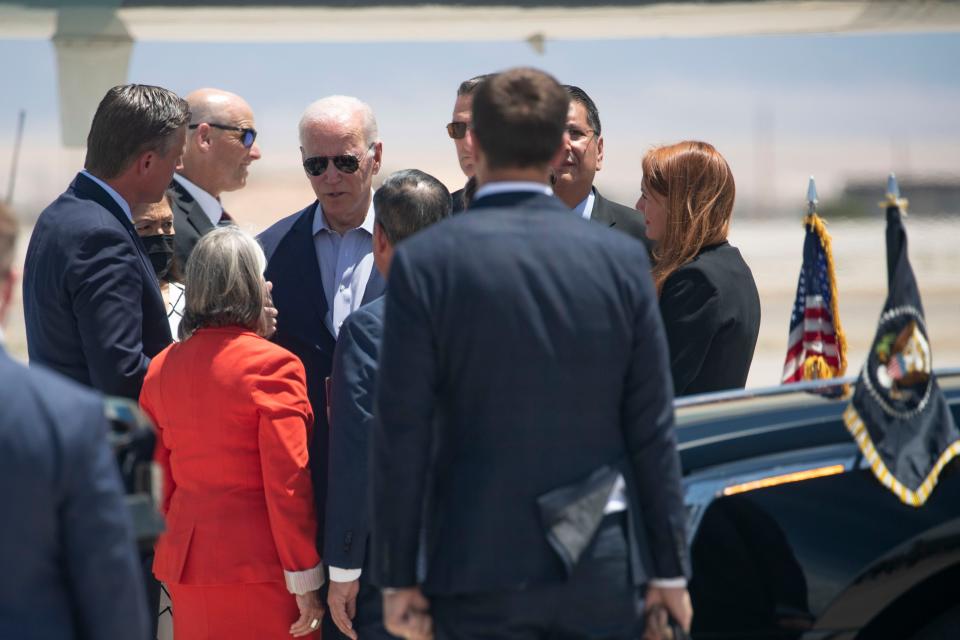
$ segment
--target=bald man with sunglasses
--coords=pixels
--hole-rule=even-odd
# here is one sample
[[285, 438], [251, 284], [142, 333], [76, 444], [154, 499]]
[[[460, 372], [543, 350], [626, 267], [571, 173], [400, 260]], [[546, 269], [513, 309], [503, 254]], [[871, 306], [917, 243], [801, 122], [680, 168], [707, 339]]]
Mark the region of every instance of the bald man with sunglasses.
[[238, 95], [218, 89], [205, 88], [194, 91], [186, 97], [191, 113], [187, 142], [182, 160], [168, 191], [174, 214], [176, 256], [181, 265], [185, 265], [191, 251], [202, 236], [217, 226], [231, 223], [232, 219], [224, 210], [220, 200], [222, 193], [239, 190], [245, 186], [250, 164], [261, 157], [252, 109], [248, 103]]
[[[322, 552], [328, 469], [328, 428], [325, 380], [330, 375], [334, 348], [343, 320], [358, 307], [383, 295], [385, 281], [374, 267], [373, 244], [374, 219], [372, 181], [381, 168], [382, 148], [373, 111], [369, 106], [354, 97], [330, 96], [311, 104], [304, 113], [298, 126], [303, 170], [317, 198], [312, 204], [271, 226], [259, 236], [268, 260], [265, 278], [273, 283], [272, 296], [279, 315], [275, 341], [298, 356], [305, 366], [309, 399], [314, 410], [315, 422], [309, 453], [318, 521], [318, 550]], [[343, 583], [355, 580], [359, 571], [329, 569], [330, 580]], [[326, 640], [343, 637], [327, 614], [323, 623], [323, 636]]]

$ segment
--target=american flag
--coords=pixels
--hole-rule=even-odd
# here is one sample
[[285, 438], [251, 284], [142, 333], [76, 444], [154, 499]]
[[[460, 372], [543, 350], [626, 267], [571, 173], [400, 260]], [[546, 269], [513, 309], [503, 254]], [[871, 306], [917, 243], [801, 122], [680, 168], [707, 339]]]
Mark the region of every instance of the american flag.
[[846, 343], [839, 321], [836, 296], [835, 277], [829, 237], [824, 224], [817, 214], [813, 213], [805, 219], [806, 234], [804, 243], [803, 262], [800, 273], [795, 302], [791, 316], [787, 352], [783, 369], [782, 382], [787, 383], [810, 379], [819, 379], [841, 377], [846, 371]]

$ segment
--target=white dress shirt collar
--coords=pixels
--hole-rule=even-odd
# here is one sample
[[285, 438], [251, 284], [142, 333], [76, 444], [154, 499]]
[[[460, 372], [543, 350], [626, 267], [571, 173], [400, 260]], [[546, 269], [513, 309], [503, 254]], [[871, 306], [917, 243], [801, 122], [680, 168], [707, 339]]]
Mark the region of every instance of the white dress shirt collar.
[[[314, 217], [312, 233], [315, 237], [321, 231], [334, 232], [329, 226], [322, 209], [322, 205], [318, 201], [316, 213]], [[362, 229], [372, 236], [375, 218], [375, 213], [372, 198], [365, 218], [357, 229]]]
[[595, 193], [592, 188], [587, 196], [577, 205], [571, 210], [576, 214], [586, 220], [590, 220], [595, 201]]
[[182, 175], [174, 173], [174, 178], [195, 200], [208, 218], [213, 226], [217, 226], [221, 219], [223, 211], [223, 208], [219, 200], [203, 189], [192, 182]]
[[553, 195], [553, 191], [551, 187], [542, 183], [527, 181], [499, 181], [485, 184], [478, 189], [473, 197], [474, 201], [486, 196], [510, 192], [532, 192], [541, 193], [545, 195]]
[[99, 178], [93, 175], [84, 169], [80, 172], [93, 181], [106, 191], [117, 203], [121, 208], [127, 217], [129, 221], [133, 224], [132, 214], [130, 206], [122, 196], [118, 192], [105, 182]]

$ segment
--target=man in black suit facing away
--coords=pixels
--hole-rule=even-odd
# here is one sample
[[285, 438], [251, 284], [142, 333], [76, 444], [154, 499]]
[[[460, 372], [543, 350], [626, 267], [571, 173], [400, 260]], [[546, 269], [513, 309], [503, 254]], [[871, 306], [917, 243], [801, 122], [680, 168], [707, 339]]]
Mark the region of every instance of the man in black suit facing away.
[[602, 169], [604, 145], [599, 114], [596, 104], [583, 89], [570, 85], [565, 85], [570, 101], [567, 119], [566, 155], [555, 170], [555, 182], [553, 186], [556, 195], [579, 216], [618, 230], [640, 240], [647, 246], [650, 242], [646, 236], [643, 216], [634, 209], [614, 202], [602, 196], [593, 185], [596, 173]]
[[[340, 631], [352, 639], [393, 638], [383, 627], [381, 595], [370, 583], [368, 567], [368, 454], [385, 301], [383, 295], [348, 316], [341, 328], [334, 354], [331, 378], [330, 411], [331, 415], [328, 494], [326, 507], [324, 560], [330, 569], [328, 609]], [[386, 279], [395, 245], [451, 213], [451, 195], [436, 178], [416, 170], [403, 170], [390, 175], [374, 195], [375, 220], [373, 238], [373, 257], [378, 270]]]
[[217, 226], [234, 222], [224, 210], [220, 198], [222, 193], [235, 191], [245, 187], [250, 163], [262, 157], [257, 143], [254, 115], [250, 106], [241, 96], [219, 89], [205, 88], [193, 91], [185, 97], [190, 109], [191, 121], [182, 163], [167, 191], [174, 215], [176, 256], [182, 268], [199, 239]]
[[[472, 137], [479, 188], [468, 213], [429, 228], [403, 243], [393, 257], [388, 285], [372, 448], [372, 567], [374, 582], [384, 589], [384, 618], [388, 631], [406, 637], [430, 637], [432, 624], [439, 638], [636, 638], [642, 633], [643, 606], [662, 605], [687, 629], [692, 615], [686, 584], [689, 566], [666, 343], [643, 244], [573, 215], [548, 187], [551, 166], [566, 157], [567, 93], [551, 76], [533, 69], [513, 69], [485, 80], [474, 93]], [[417, 575], [422, 530], [426, 530], [425, 575]]]

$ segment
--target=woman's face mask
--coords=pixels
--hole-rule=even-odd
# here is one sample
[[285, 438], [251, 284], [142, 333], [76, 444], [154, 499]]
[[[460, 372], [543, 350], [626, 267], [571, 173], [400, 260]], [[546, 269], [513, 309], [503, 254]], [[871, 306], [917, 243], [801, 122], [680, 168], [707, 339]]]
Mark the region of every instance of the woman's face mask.
[[142, 236], [141, 239], [143, 243], [158, 280], [163, 280], [169, 272], [174, 256], [174, 235], [160, 235]]

